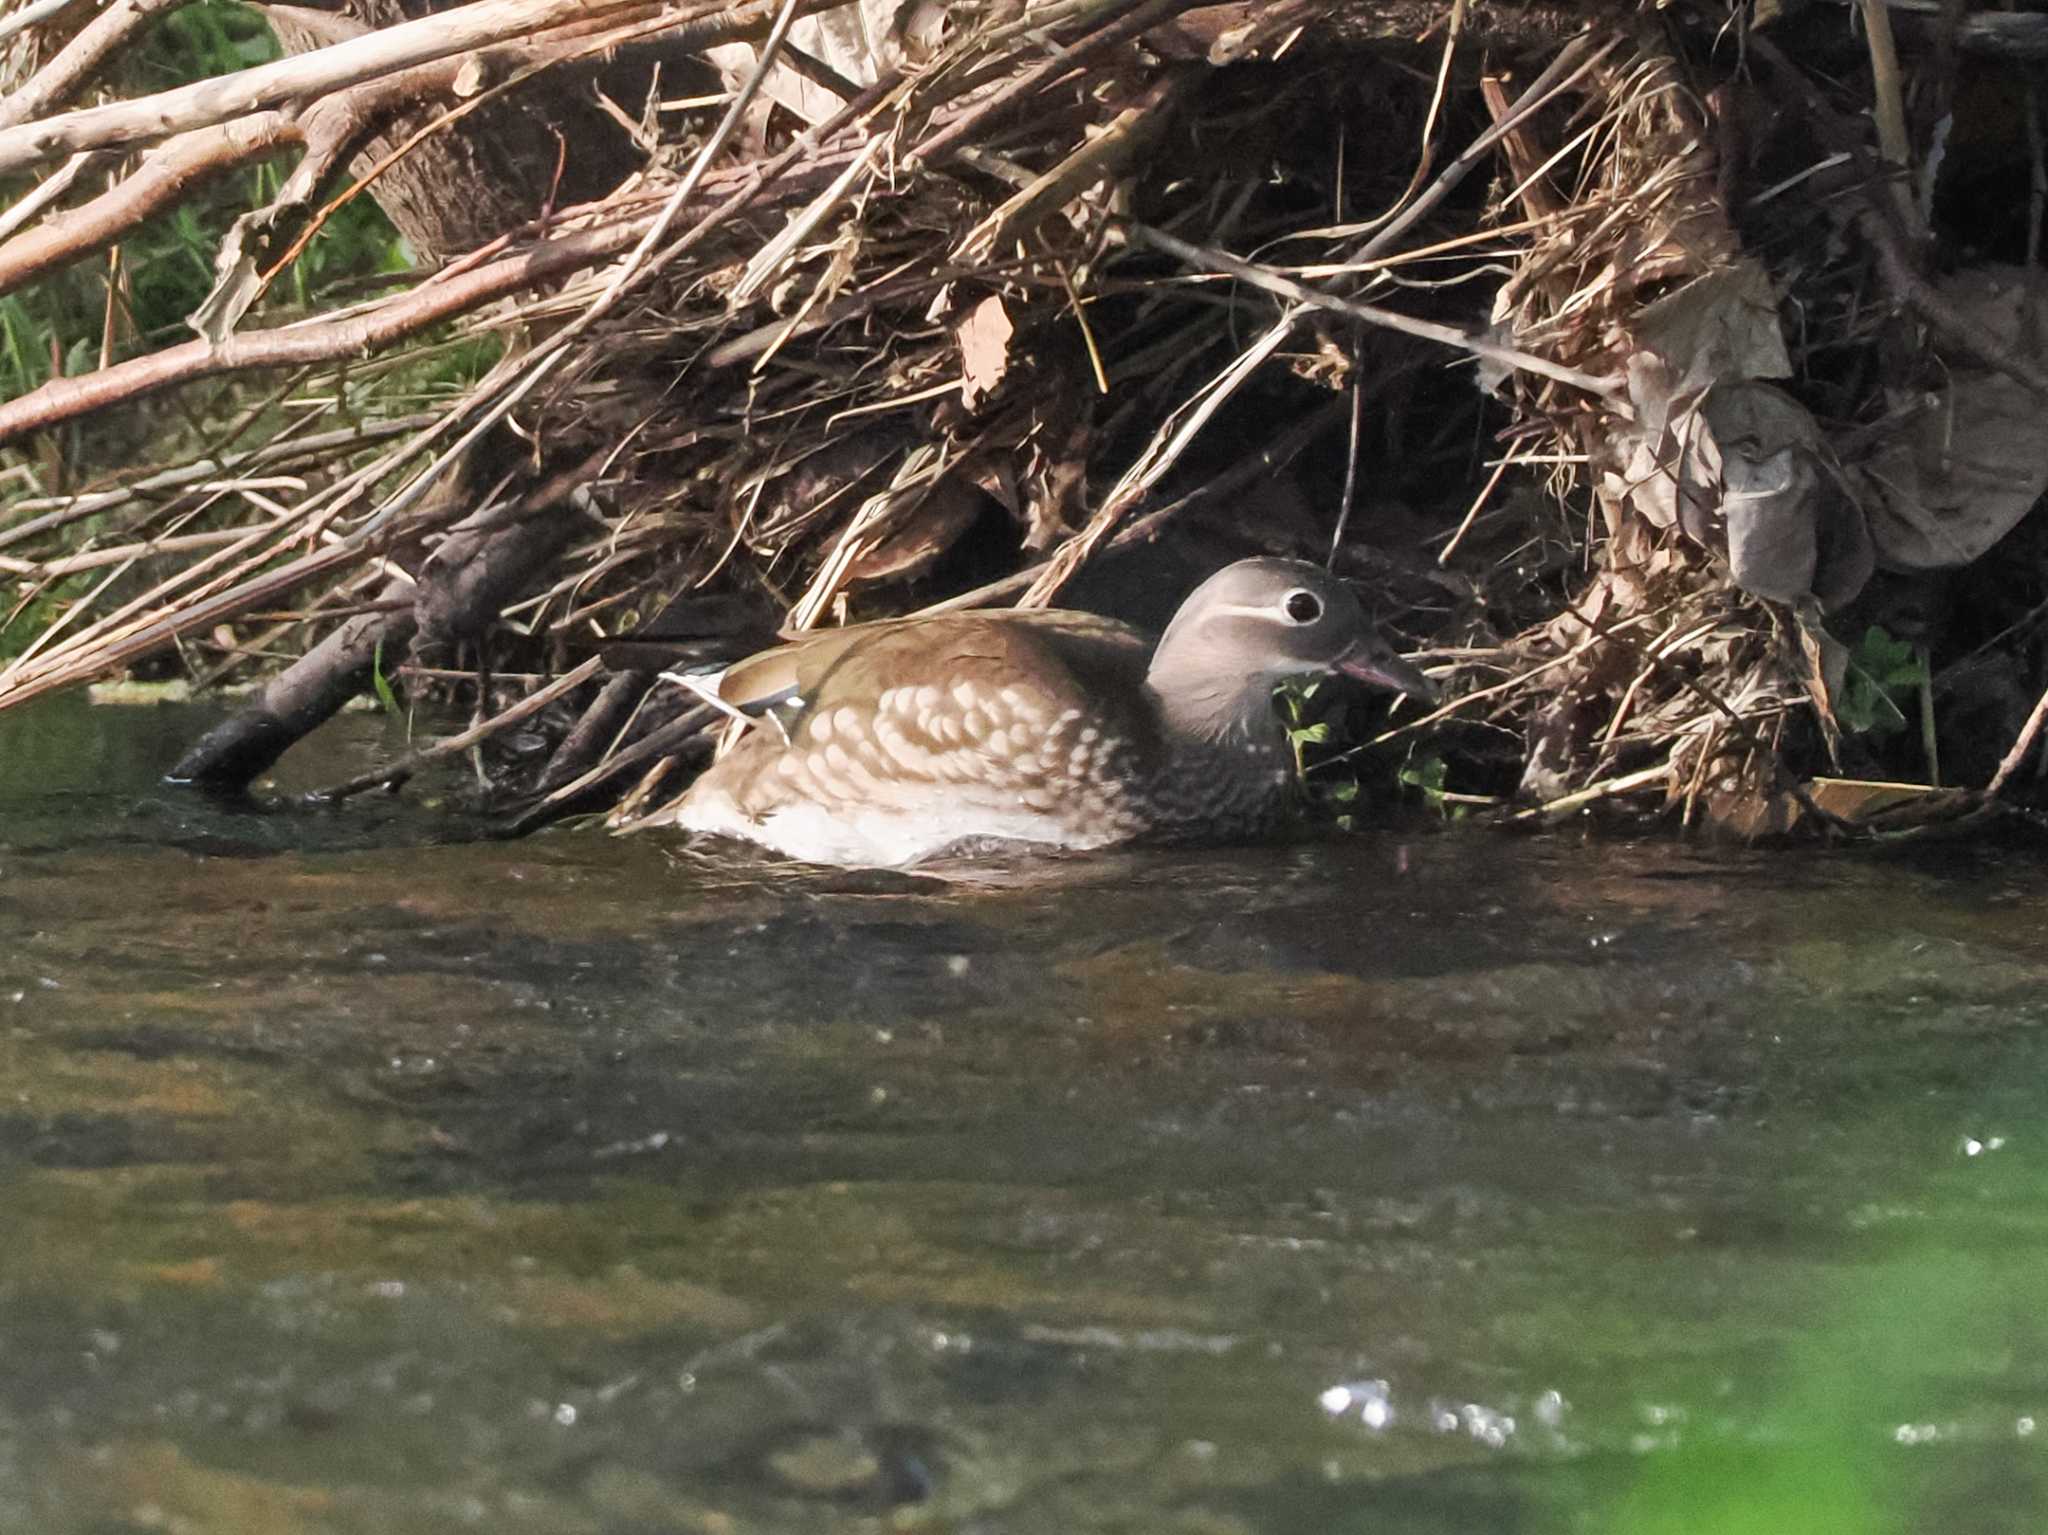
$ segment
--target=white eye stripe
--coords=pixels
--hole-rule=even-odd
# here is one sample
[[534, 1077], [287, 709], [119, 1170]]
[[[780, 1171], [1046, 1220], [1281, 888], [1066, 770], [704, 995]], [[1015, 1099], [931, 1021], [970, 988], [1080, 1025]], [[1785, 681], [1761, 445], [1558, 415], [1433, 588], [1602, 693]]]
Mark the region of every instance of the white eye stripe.
[[1276, 608], [1271, 604], [1255, 605], [1229, 604], [1219, 603], [1205, 608], [1205, 616], [1235, 616], [1261, 618], [1269, 620], [1275, 616]]

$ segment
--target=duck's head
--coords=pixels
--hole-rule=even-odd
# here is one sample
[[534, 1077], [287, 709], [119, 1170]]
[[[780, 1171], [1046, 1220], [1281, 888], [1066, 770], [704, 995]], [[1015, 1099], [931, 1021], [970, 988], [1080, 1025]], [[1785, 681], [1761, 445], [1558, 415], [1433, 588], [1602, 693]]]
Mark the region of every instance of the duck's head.
[[1259, 557], [1225, 566], [1196, 588], [1177, 611], [1153, 655], [1150, 680], [1164, 693], [1189, 689], [1213, 695], [1226, 679], [1268, 695], [1282, 681], [1338, 674], [1427, 701], [1437, 697], [1433, 683], [1382, 640], [1350, 587], [1325, 570], [1302, 561]]

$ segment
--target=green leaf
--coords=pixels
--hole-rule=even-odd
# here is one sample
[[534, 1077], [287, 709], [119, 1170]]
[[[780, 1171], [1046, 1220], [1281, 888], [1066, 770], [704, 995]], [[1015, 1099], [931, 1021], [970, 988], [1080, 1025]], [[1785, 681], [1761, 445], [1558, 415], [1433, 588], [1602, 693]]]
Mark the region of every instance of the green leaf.
[[383, 641], [379, 640], [373, 655], [372, 680], [374, 690], [382, 706], [389, 715], [396, 717], [400, 711], [400, 705], [394, 689], [383, 668]]
[[1449, 810], [1444, 801], [1447, 777], [1447, 766], [1442, 756], [1432, 751], [1417, 755], [1412, 753], [1399, 771], [1398, 778], [1400, 783], [1421, 793], [1426, 803], [1441, 814], [1448, 814]]
[[1905, 728], [1909, 721], [1900, 701], [1921, 686], [1926, 674], [1926, 661], [1919, 646], [1893, 637], [1880, 626], [1872, 625], [1852, 650], [1841, 698], [1836, 703], [1836, 717], [1851, 734], [1868, 734], [1882, 739]]

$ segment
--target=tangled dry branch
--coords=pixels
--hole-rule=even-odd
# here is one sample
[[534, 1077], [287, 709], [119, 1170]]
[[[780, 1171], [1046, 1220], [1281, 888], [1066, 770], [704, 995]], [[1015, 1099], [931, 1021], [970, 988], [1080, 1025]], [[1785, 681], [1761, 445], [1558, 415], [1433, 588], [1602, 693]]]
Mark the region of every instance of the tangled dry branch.
[[[1201, 539], [1323, 553], [1338, 509], [1297, 493], [1334, 464], [1345, 487], [1334, 557], [1387, 592], [1392, 617], [1431, 637], [1453, 701], [1376, 743], [1432, 741], [1488, 792], [1555, 814], [1626, 796], [1758, 828], [1834, 816], [1805, 783], [1842, 745], [1837, 708], [1854, 680], [1830, 625], [1915, 546], [1982, 552], [2040, 496], [2048, 458], [2007, 454], [1982, 473], [2006, 485], [1996, 515], [1965, 495], [1964, 467], [1858, 424], [2000, 408], [2047, 377], [2028, 284], [1938, 279], [1896, 212], [1898, 143], [1876, 143], [1739, 4], [1621, 15], [1608, 6], [1057, 0], [1032, 5], [480, 0], [373, 27], [308, 22], [306, 51], [219, 81], [62, 112], [158, 4], [124, 0], [63, 40], [52, 12], [2, 34], [21, 82], [0, 119], [0, 174], [53, 166], [0, 217], [0, 293], [105, 253], [223, 169], [302, 147], [300, 173], [237, 225], [194, 340], [138, 350], [0, 404], [0, 442], [28, 443], [0, 520], [0, 566], [38, 627], [0, 671], [2, 707], [174, 650], [207, 684], [262, 679], [255, 703], [187, 761], [194, 776], [243, 783], [380, 669], [531, 678], [497, 720], [552, 719], [556, 756], [528, 780], [553, 805], [657, 802], [708, 719], [631, 644], [718, 648], [775, 624], [1062, 593], [1099, 558]], [[443, 250], [428, 217], [403, 287], [281, 320], [263, 298], [305, 253], [326, 210], [361, 188], [401, 212], [441, 159], [470, 165], [507, 107], [541, 116], [551, 81], [640, 63], [589, 86], [624, 151], [617, 174], [582, 202], [557, 201], [568, 160], [507, 188], [497, 228]], [[1872, 272], [1905, 309], [1852, 317], [1857, 345], [1947, 395], [1930, 411], [1784, 328], [1787, 314], [1847, 313]], [[78, 422], [161, 422], [168, 410], [197, 420], [196, 434], [150, 431], [132, 469], [82, 471]], [[463, 347], [496, 354], [475, 377], [421, 400], [421, 361]], [[1805, 116], [1757, 111], [1753, 59]], [[237, 380], [229, 419], [209, 420], [195, 385]]]

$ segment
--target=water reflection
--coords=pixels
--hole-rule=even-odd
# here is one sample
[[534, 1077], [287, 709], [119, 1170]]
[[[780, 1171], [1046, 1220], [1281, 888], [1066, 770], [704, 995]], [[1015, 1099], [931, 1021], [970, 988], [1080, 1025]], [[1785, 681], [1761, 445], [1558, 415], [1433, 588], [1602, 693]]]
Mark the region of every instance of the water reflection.
[[[193, 720], [81, 709], [0, 717], [0, 1161], [10, 1233], [0, 1259], [0, 1529], [316, 1531], [945, 1529], [1727, 1531], [2033, 1528], [2042, 1500], [2038, 1417], [2048, 1405], [2048, 1164], [2040, 1134], [2048, 969], [2039, 867], [2017, 854], [1865, 861], [1428, 834], [1188, 856], [1132, 854], [910, 876], [828, 873], [590, 834], [451, 844], [460, 825], [404, 799], [318, 814], [211, 806], [154, 786]], [[359, 720], [326, 763], [292, 769], [317, 783], [359, 770], [383, 726]]]

